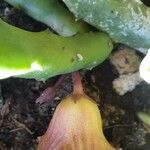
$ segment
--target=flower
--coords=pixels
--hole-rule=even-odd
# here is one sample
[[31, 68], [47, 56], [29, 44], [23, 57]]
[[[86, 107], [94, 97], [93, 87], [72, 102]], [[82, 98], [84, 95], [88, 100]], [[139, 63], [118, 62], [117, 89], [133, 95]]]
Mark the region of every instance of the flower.
[[115, 150], [108, 142], [105, 137], [102, 130], [102, 122], [99, 110], [97, 104], [90, 98], [84, 94], [72, 94], [63, 99], [57, 107], [53, 117], [48, 128], [46, 132], [42, 137], [40, 141], [38, 146], [38, 150]]

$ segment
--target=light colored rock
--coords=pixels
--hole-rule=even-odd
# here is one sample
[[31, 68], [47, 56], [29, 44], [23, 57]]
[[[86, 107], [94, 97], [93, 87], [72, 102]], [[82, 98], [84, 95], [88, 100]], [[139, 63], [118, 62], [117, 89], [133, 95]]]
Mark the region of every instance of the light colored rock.
[[115, 52], [110, 56], [110, 60], [111, 64], [115, 67], [119, 74], [125, 74], [132, 73], [138, 71], [141, 60], [141, 58], [137, 55], [135, 50], [127, 48], [123, 48], [125, 49], [121, 49]]
[[120, 75], [120, 77], [114, 80], [113, 83], [113, 89], [115, 89], [115, 90], [119, 95], [123, 95], [129, 91], [132, 91], [142, 80], [142, 78], [140, 78], [139, 72], [135, 72], [137, 73], [129, 74]]
[[139, 67], [141, 62], [141, 58], [137, 55], [136, 51], [132, 49], [125, 47], [127, 48], [121, 49], [120, 49], [112, 54], [110, 57], [110, 61], [111, 63], [115, 68], [119, 74], [119, 77], [114, 80], [112, 84], [113, 84], [113, 88], [119, 95], [123, 95], [129, 91], [132, 91], [142, 80], [142, 78], [140, 78], [139, 71]]

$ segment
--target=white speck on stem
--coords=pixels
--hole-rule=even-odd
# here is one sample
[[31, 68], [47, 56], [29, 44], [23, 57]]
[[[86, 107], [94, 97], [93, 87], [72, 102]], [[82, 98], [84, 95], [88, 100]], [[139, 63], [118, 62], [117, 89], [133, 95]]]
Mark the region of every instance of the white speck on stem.
[[83, 60], [83, 56], [82, 55], [78, 53], [77, 56], [78, 60], [81, 61]]

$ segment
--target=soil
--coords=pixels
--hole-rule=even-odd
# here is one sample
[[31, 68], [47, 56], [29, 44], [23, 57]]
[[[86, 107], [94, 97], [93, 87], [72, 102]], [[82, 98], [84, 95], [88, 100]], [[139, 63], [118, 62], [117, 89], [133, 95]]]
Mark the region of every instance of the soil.
[[[84, 72], [82, 71], [84, 89], [86, 93], [90, 96], [94, 98], [99, 106], [102, 115], [103, 121], [103, 129], [106, 137], [110, 143], [119, 148], [123, 150], [150, 150], [150, 136], [149, 131], [141, 121], [137, 118], [137, 112], [144, 111], [144, 112], [148, 111], [150, 107], [150, 103], [149, 99], [150, 95], [150, 86], [143, 81], [131, 92], [129, 92], [123, 96], [119, 96], [112, 88], [112, 82], [118, 75], [112, 65], [107, 60], [92, 70]], [[55, 97], [51, 102], [49, 106], [45, 107], [35, 103], [36, 99], [39, 97], [43, 90], [55, 83], [59, 76], [47, 80], [45, 83], [32, 80], [13, 78], [2, 80], [0, 82], [1, 89], [0, 94], [0, 108], [5, 107], [5, 111], [1, 114], [0, 119], [0, 150], [35, 150], [37, 146], [39, 137], [44, 134], [53, 115], [55, 108], [59, 104], [60, 100], [72, 91], [72, 85], [71, 76], [67, 77], [63, 83], [57, 91]], [[21, 11], [13, 8], [9, 5], [4, 2], [5, 1], [0, 1], [0, 17], [9, 23], [26, 30], [35, 31], [39, 31], [47, 28], [46, 26], [32, 19], [26, 15]]]

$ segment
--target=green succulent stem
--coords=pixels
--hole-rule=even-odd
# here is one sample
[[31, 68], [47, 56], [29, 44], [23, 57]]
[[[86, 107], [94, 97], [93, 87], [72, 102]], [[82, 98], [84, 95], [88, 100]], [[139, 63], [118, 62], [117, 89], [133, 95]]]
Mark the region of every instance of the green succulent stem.
[[79, 70], [80, 69], [90, 69], [104, 61], [108, 56], [112, 49], [112, 42], [107, 34], [98, 32], [92, 33], [77, 34], [77, 35], [70, 37], [63, 37], [50, 32], [48, 30], [40, 32], [31, 32], [23, 30], [13, 26], [6, 23], [0, 19], [0, 79], [9, 78], [7, 77], [13, 76], [25, 78], [32, 78], [38, 80], [42, 80], [44, 81], [51, 77], [56, 75], [63, 74]]
[[17, 8], [22, 10], [30, 16], [36, 20], [41, 22], [44, 23], [50, 27], [60, 35], [65, 36], [71, 36], [76, 34], [77, 33], [82, 33], [90, 30], [90, 29], [89, 25], [81, 21], [76, 21], [74, 16], [65, 8], [62, 5], [58, 0], [4, 0], [7, 2]]

